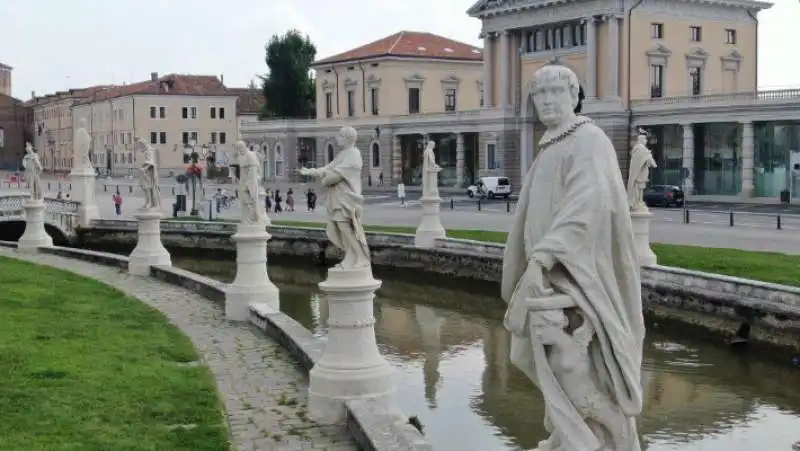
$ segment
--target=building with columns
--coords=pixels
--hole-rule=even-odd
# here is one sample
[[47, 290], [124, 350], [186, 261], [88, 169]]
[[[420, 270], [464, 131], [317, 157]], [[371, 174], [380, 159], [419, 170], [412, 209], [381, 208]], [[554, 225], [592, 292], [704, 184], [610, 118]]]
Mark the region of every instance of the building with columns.
[[[454, 184], [461, 186], [482, 175], [507, 175], [517, 187], [534, 158], [543, 127], [535, 116], [531, 85], [533, 74], [542, 66], [555, 62], [572, 68], [578, 76], [585, 97], [582, 113], [591, 117], [608, 134], [616, 148], [621, 169], [626, 176], [633, 131], [640, 127], [650, 133], [650, 145], [658, 165], [651, 177], [652, 183], [681, 185], [691, 197], [775, 201], [784, 189], [800, 196], [795, 180], [800, 172], [800, 89], [758, 91], [758, 13], [772, 4], [753, 0], [558, 0], [478, 0], [466, 13], [480, 20], [483, 43], [479, 109], [444, 115], [435, 111], [385, 117], [384, 124], [398, 124], [424, 132], [445, 124], [449, 131], [464, 129], [477, 134], [476, 169]], [[254, 122], [243, 127], [243, 136], [265, 136], [286, 130], [307, 131], [308, 121]], [[391, 182], [411, 182], [393, 166]], [[403, 161], [402, 145], [388, 154], [392, 161]], [[364, 119], [344, 117], [340, 122], [357, 124]], [[396, 88], [405, 97], [411, 84]]]

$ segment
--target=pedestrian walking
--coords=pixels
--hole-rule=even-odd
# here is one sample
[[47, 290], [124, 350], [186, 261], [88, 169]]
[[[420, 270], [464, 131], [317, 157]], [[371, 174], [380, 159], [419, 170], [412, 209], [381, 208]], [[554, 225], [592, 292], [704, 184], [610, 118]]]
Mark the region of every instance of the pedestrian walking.
[[118, 189], [112, 196], [112, 200], [114, 204], [116, 215], [120, 217], [122, 210], [123, 199]]

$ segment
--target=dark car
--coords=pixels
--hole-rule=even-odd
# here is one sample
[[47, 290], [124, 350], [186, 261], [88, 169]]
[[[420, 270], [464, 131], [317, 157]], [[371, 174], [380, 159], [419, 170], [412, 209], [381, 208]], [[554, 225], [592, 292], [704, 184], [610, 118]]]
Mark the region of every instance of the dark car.
[[684, 203], [684, 192], [680, 187], [671, 185], [654, 185], [646, 188], [643, 193], [643, 199], [647, 206], [669, 207], [673, 206], [682, 207]]

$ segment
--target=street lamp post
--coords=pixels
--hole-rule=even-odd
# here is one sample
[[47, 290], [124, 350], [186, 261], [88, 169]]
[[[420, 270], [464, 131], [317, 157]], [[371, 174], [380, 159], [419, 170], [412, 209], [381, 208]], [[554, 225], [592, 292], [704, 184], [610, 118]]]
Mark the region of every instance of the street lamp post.
[[184, 152], [185, 156], [190, 148], [189, 157], [189, 164], [187, 174], [191, 182], [192, 194], [192, 208], [190, 214], [192, 216], [199, 216], [199, 212], [197, 209], [197, 190], [198, 178], [201, 178], [201, 171], [197, 164], [199, 160], [199, 156], [195, 149], [196, 141], [191, 141], [189, 149], [188, 147]]

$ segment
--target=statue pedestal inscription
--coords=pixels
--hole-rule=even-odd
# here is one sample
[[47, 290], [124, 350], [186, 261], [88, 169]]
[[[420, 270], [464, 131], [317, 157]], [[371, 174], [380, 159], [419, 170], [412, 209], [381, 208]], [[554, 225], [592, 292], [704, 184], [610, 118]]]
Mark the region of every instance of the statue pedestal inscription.
[[25, 211], [25, 220], [26, 224], [24, 232], [18, 242], [18, 250], [25, 252], [34, 252], [41, 247], [53, 247], [53, 240], [47, 233], [44, 226], [45, 205], [43, 200], [32, 200], [28, 199], [22, 204]]
[[422, 219], [420, 224], [416, 231], [415, 240], [415, 246], [426, 248], [434, 247], [436, 239], [444, 238], [447, 235], [441, 223], [440, 216], [440, 205], [441, 199], [438, 197], [424, 197], [420, 199], [422, 206]]
[[267, 253], [268, 241], [271, 235], [265, 231], [266, 224], [249, 225], [239, 224], [237, 231], [232, 237], [236, 244], [237, 254], [237, 271], [233, 283], [226, 289], [225, 310], [225, 315], [228, 320], [235, 321], [247, 321], [249, 317], [249, 304], [254, 303], [261, 303], [275, 310], [279, 310], [279, 289], [269, 278], [267, 268]]
[[141, 210], [134, 215], [138, 221], [138, 237], [136, 246], [129, 256], [129, 272], [134, 275], [149, 276], [151, 266], [171, 266], [171, 257], [169, 253], [163, 245], [161, 240], [160, 221], [162, 217], [162, 213], [157, 210]]
[[631, 217], [633, 228], [635, 246], [639, 263], [642, 266], [657, 265], [657, 257], [651, 249], [649, 236], [650, 232], [650, 223], [654, 215], [647, 210], [631, 211]]
[[343, 269], [336, 267], [328, 269], [328, 278], [319, 285], [329, 309], [327, 343], [322, 356], [310, 372], [309, 399], [309, 417], [320, 424], [334, 424], [345, 420], [345, 401], [356, 399], [376, 399], [391, 407], [394, 390], [394, 370], [380, 353], [376, 341], [374, 326], [373, 301], [375, 292], [381, 285], [381, 281], [373, 279], [371, 266]]
[[75, 167], [69, 174], [73, 187], [72, 192], [73, 196], [73, 200], [81, 202], [78, 208], [79, 221], [80, 227], [90, 227], [92, 219], [98, 219], [101, 217], [96, 203], [95, 188], [96, 173], [92, 167]]

